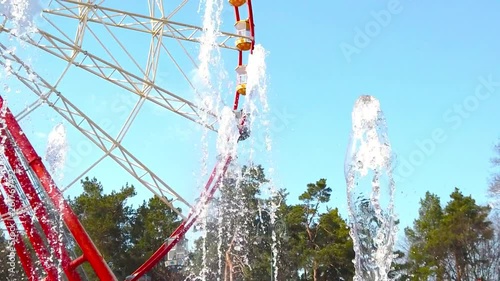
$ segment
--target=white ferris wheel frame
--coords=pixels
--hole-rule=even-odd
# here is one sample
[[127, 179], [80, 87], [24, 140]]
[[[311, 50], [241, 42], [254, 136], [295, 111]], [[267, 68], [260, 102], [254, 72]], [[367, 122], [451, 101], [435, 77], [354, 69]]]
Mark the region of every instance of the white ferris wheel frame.
[[[0, 65], [10, 68], [12, 74], [37, 96], [37, 101], [16, 115], [16, 119], [20, 120], [28, 115], [40, 105], [45, 104], [49, 106], [105, 153], [69, 185], [73, 184], [100, 162], [107, 157], [112, 159], [140, 183], [158, 197], [183, 219], [188, 217], [177, 209], [191, 210], [192, 206], [161, 178], [150, 169], [133, 154], [123, 146], [122, 141], [143, 104], [150, 102], [216, 132], [219, 118], [213, 112], [205, 112], [190, 101], [160, 86], [155, 83], [160, 53], [165, 52], [194, 89], [188, 77], [177, 63], [174, 56], [163, 43], [163, 37], [172, 38], [178, 42], [196, 67], [196, 63], [184, 46], [183, 42], [201, 43], [199, 38], [203, 31], [202, 27], [169, 20], [189, 1], [185, 0], [169, 14], [165, 15], [163, 9], [163, 0], [148, 0], [149, 16], [101, 6], [104, 0], [99, 1], [51, 0], [49, 8], [43, 10], [42, 17], [53, 29], [59, 31], [59, 35], [40, 29], [20, 39], [41, 50], [67, 63], [67, 67], [56, 82], [50, 83], [14, 53], [7, 46], [0, 42]], [[68, 99], [67, 95], [58, 90], [58, 86], [71, 66], [84, 70], [135, 95], [140, 98], [117, 136], [113, 137]], [[88, 23], [101, 24], [113, 37], [113, 32], [110, 27], [124, 29], [151, 35], [150, 46], [146, 65], [141, 67], [133, 58], [123, 45], [119, 46], [140, 69], [141, 76], [122, 67], [112, 53], [106, 50], [111, 59], [105, 59], [82, 49], [85, 33], [93, 33]], [[217, 41], [217, 47], [238, 51], [232, 43], [238, 38], [252, 38], [227, 32], [220, 32]], [[78, 20], [76, 35], [72, 38], [56, 25], [57, 16]], [[0, 26], [0, 32], [12, 33], [5, 21]], [[99, 41], [102, 47], [106, 48], [105, 44]], [[155, 16], [158, 12], [162, 17]]]

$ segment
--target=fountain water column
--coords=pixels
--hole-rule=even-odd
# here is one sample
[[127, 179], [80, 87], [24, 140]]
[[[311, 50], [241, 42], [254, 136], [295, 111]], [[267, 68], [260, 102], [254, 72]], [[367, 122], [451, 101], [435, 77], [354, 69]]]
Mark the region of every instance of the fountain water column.
[[397, 230], [394, 209], [394, 195], [395, 187], [392, 175], [392, 153], [384, 117], [378, 100], [371, 96], [366, 95], [360, 97], [356, 102], [352, 114], [352, 129], [350, 142], [345, 161], [345, 175], [347, 187], [347, 197], [351, 227], [350, 234], [352, 238], [356, 255], [354, 261], [356, 273], [354, 280], [372, 281], [387, 280], [393, 258], [393, 248]]
[[[216, 88], [219, 85], [213, 81], [222, 80], [213, 76], [221, 70], [222, 63], [220, 51], [217, 42], [217, 36], [219, 35], [221, 22], [221, 15], [223, 7], [223, 0], [204, 0], [199, 3], [199, 12], [203, 14], [203, 32], [200, 41], [200, 48], [198, 56], [199, 64], [196, 73], [197, 88], [196, 93], [196, 102], [200, 109], [202, 122], [208, 123], [210, 113], [218, 114], [220, 109], [221, 101], [220, 87]], [[202, 232], [203, 253], [202, 254], [203, 268], [201, 274], [201, 279], [206, 281], [208, 270], [207, 265], [208, 261], [207, 252], [205, 251], [207, 242], [207, 226], [208, 214], [206, 209], [200, 215], [200, 228]], [[205, 129], [202, 134], [201, 141], [203, 156], [201, 160], [202, 166], [202, 172], [199, 178], [204, 178], [208, 173], [208, 161], [209, 157], [208, 136], [209, 130]]]

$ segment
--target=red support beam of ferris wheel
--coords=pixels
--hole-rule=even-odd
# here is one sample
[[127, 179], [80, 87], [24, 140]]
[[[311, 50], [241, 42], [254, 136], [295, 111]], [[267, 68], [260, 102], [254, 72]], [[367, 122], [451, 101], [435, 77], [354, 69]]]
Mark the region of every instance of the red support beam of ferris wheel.
[[[48, 280], [52, 280], [56, 281], [58, 278], [57, 268], [50, 262], [50, 255], [45, 246], [42, 238], [33, 224], [34, 220], [32, 218], [26, 211], [19, 195], [15, 189], [11, 187], [11, 181], [7, 172], [5, 172], [0, 176], [2, 177], [0, 181], [5, 192], [12, 202], [10, 207], [19, 212], [17, 215], [26, 233], [26, 235], [34, 249], [35, 253], [44, 269], [48, 275]], [[5, 145], [11, 141], [9, 139], [5, 139], [4, 145], [6, 154], [9, 148]], [[31, 271], [27, 271], [26, 274], [30, 275]]]
[[[17, 144], [21, 152], [31, 168], [38, 178], [42, 186], [53, 203], [76, 242], [82, 251], [86, 261], [88, 261], [99, 279], [109, 281], [117, 281], [117, 279], [99, 252], [67, 202], [64, 199], [62, 194], [56, 185], [42, 161], [41, 157], [36, 152], [19, 125], [17, 121], [8, 108], [6, 108], [4, 117], [7, 129], [10, 133], [13, 139]], [[0, 108], [3, 108], [4, 99], [0, 96]]]
[[226, 172], [232, 160], [232, 156], [228, 156], [223, 163], [222, 169], [219, 167], [220, 163], [217, 163], [212, 172], [205, 186], [200, 200], [197, 205], [192, 208], [186, 220], [182, 222], [170, 236], [173, 240], [163, 243], [157, 251], [142, 265], [130, 276], [125, 280], [130, 281], [136, 281], [146, 273], [149, 271], [165, 257], [168, 253], [184, 236], [194, 224], [197, 220], [201, 212], [211, 200], [221, 181], [222, 177]]
[[[4, 138], [4, 153], [12, 170], [16, 171], [15, 175], [36, 217], [37, 217], [43, 232], [44, 232], [51, 249], [55, 249], [54, 253], [57, 259], [61, 261], [62, 268], [69, 280], [79, 281], [81, 278], [71, 266], [71, 259], [66, 249], [62, 247], [58, 238], [59, 234], [50, 222], [50, 218], [48, 212], [36, 191], [32, 183], [21, 162], [17, 157], [13, 141], [4, 129], [0, 129], [0, 137]], [[55, 278], [50, 280], [58, 280], [57, 269], [50, 261], [49, 256], [38, 232], [30, 225], [31, 219], [23, 225], [27, 232], [36, 253], [50, 278]], [[17, 193], [12, 195], [14, 200], [19, 200]], [[34, 236], [32, 241], [30, 235]]]
[[[19, 231], [13, 219], [9, 213], [9, 208], [4, 199], [2, 193], [0, 193], [0, 217], [4, 218], [3, 220], [9, 234], [9, 235], [13, 241], [14, 247], [24, 270], [30, 281], [36, 281], [41, 280], [34, 274], [29, 274], [35, 271], [34, 265], [25, 244], [22, 239]], [[2, 261], [3, 263], [7, 263], [9, 261]]]

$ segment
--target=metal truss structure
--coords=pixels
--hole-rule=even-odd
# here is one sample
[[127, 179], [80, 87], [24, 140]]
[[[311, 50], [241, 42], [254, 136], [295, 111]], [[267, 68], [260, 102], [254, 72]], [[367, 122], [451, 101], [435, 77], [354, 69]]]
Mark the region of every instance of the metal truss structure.
[[[133, 281], [137, 280], [156, 265], [182, 238], [195, 222], [201, 211], [212, 197], [232, 159], [228, 156], [221, 159], [212, 172], [197, 204], [193, 206], [162, 178], [125, 147], [123, 142], [138, 114], [148, 103], [216, 132], [218, 128], [218, 115], [198, 107], [183, 94], [157, 82], [160, 60], [166, 56], [194, 93], [197, 89], [184, 64], [189, 64], [191, 69], [198, 67], [191, 47], [199, 43], [204, 29], [200, 26], [185, 23], [182, 15], [192, 1], [184, 0], [168, 8], [164, 0], [147, 0], [147, 9], [135, 9], [134, 5], [115, 0], [52, 0], [42, 14], [45, 23], [34, 32], [18, 36], [14, 24], [5, 17], [0, 24], [0, 33], [14, 37], [30, 45], [65, 65], [61, 75], [52, 81], [27, 63], [10, 48], [7, 43], [0, 41], [0, 65], [37, 97], [30, 106], [15, 115], [7, 108], [3, 108], [2, 115], [5, 126], [0, 130], [4, 148], [2, 184], [5, 190], [3, 196], [0, 191], [0, 214], [10, 234], [16, 236], [21, 228], [30, 233], [29, 240], [43, 269], [44, 280], [58, 280], [57, 268], [61, 268], [68, 280], [82, 280], [79, 265], [87, 261], [101, 280], [117, 280], [63, 197], [62, 190], [57, 187], [38, 155], [23, 132], [18, 122], [31, 114], [42, 105], [50, 107], [102, 151], [103, 155], [70, 184], [74, 183], [105, 159], [111, 159], [167, 205], [184, 220], [179, 227], [147, 262], [133, 273], [127, 280]], [[73, 101], [72, 93], [61, 89], [60, 85], [70, 71], [76, 70], [118, 87], [138, 99], [116, 137], [106, 130]], [[243, 52], [252, 51], [255, 43], [253, 15], [251, 0], [230, 0], [236, 19], [236, 32], [219, 32], [216, 41], [218, 47], [234, 53], [238, 62], [237, 66], [238, 78], [233, 109], [238, 110], [239, 96], [245, 95], [246, 77]], [[57, 246], [56, 234], [51, 226], [51, 216], [62, 216], [70, 237], [83, 253], [80, 257], [74, 257], [63, 248], [55, 254], [57, 263], [51, 261], [49, 251]], [[43, 280], [39, 272], [35, 273], [34, 262], [23, 241], [14, 239], [17, 253], [30, 280]], [[130, 33], [141, 34], [147, 37], [147, 52], [140, 60], [132, 50], [134, 46], [119, 37]], [[248, 9], [246, 20], [240, 18], [240, 12], [245, 5]], [[240, 128], [244, 128], [245, 116], [240, 118]], [[183, 62], [179, 61], [179, 52], [183, 53]], [[56, 210], [58, 214], [51, 214], [50, 210]], [[191, 18], [196, 11], [189, 11]], [[39, 225], [33, 225], [34, 217]], [[4, 107], [4, 101], [0, 97], [0, 102]], [[179, 210], [190, 210], [187, 214]], [[174, 44], [177, 51], [171, 49]]]

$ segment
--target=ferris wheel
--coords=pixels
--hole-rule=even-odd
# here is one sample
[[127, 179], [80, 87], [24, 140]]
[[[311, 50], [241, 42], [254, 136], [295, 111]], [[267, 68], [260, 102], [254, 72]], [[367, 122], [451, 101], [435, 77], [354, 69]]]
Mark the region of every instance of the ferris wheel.
[[[179, 227], [150, 259], [133, 273], [127, 280], [137, 280], [153, 267], [179, 242], [194, 223], [216, 190], [220, 180], [233, 158], [229, 155], [221, 158], [209, 175], [203, 192], [195, 205], [182, 196], [180, 190], [169, 183], [169, 179], [159, 175], [144, 158], [150, 159], [160, 152], [151, 148], [151, 155], [143, 155], [136, 147], [145, 145], [146, 131], [157, 130], [156, 124], [144, 129], [145, 120], [162, 119], [175, 123], [195, 124], [217, 134], [220, 118], [217, 112], [209, 110], [193, 101], [198, 86], [193, 71], [198, 67], [197, 54], [205, 29], [197, 14], [199, 2], [184, 0], [167, 1], [159, 0], [135, 1], [107, 0], [51, 0], [42, 12], [42, 20], [35, 32], [19, 34], [9, 15], [0, 15], [0, 64], [19, 84], [20, 93], [9, 95], [3, 93], [0, 98], [3, 119], [1, 133], [4, 150], [2, 180], [4, 189], [0, 193], [0, 214], [10, 234], [26, 233], [34, 250], [33, 255], [25, 250], [29, 247], [19, 240], [14, 245], [24, 269], [31, 280], [43, 280], [32, 273], [35, 255], [43, 267], [46, 280], [58, 280], [57, 266], [48, 259], [48, 249], [58, 242], [49, 218], [51, 209], [57, 210], [74, 240], [84, 254], [79, 257], [73, 257], [63, 249], [57, 257], [67, 280], [82, 280], [77, 268], [87, 261], [101, 280], [117, 280], [63, 197], [63, 191], [100, 165], [112, 164], [159, 198], [183, 219]], [[39, 116], [46, 109], [63, 119], [93, 146], [93, 155], [99, 155], [95, 159], [86, 161], [83, 169], [64, 187], [56, 187], [50, 173], [29, 139], [29, 134], [20, 123], [28, 119], [33, 123], [46, 122]], [[251, 0], [229, 0], [220, 13], [235, 19], [230, 25], [222, 25], [213, 42], [226, 60], [232, 62], [236, 79], [229, 103], [234, 111], [240, 133], [239, 141], [246, 138], [245, 122], [246, 116], [239, 111], [240, 97], [246, 95], [246, 62], [255, 45], [254, 20]], [[27, 60], [21, 51], [12, 49], [6, 38], [15, 38], [30, 50], [36, 50], [36, 63]], [[20, 97], [24, 103], [14, 110], [11, 98]], [[12, 177], [16, 182], [11, 189], [5, 182]], [[40, 229], [33, 225], [33, 217], [40, 221]], [[110, 127], [109, 120], [119, 124]]]

